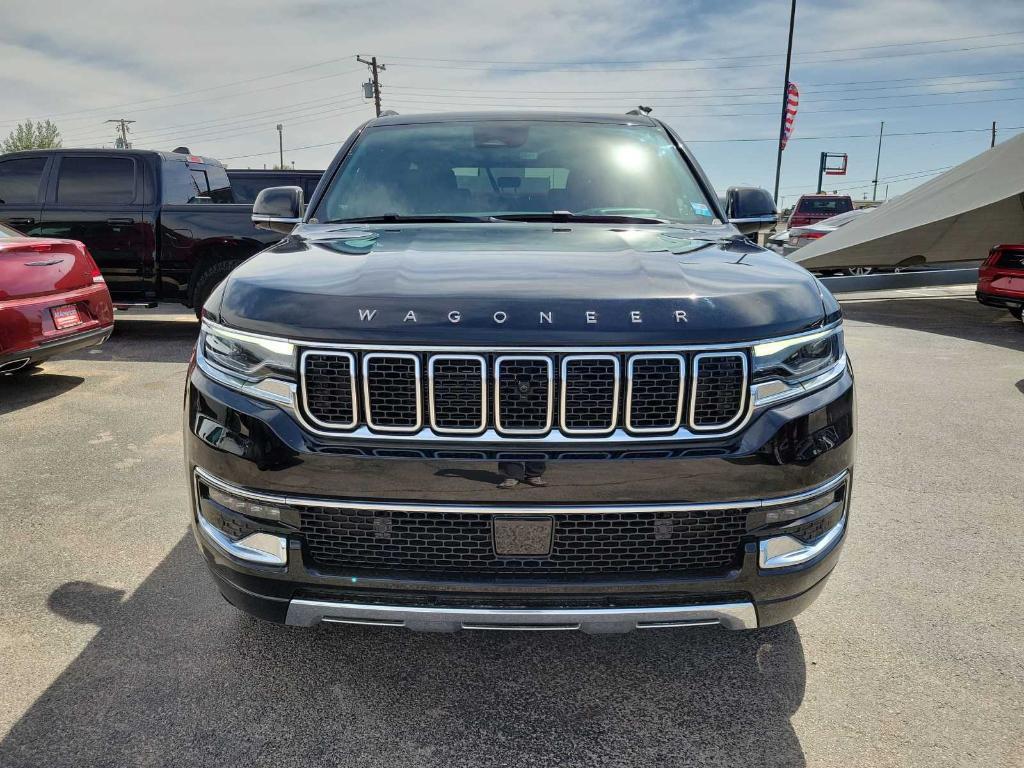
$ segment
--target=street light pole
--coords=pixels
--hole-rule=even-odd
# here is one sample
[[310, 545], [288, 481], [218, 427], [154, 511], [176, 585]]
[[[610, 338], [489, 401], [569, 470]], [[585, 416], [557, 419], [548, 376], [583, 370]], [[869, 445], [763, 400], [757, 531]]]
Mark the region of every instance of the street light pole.
[[786, 126], [786, 117], [790, 76], [791, 61], [796, 9], [796, 0], [791, 0], [791, 9], [783, 91], [782, 96], [782, 105], [780, 121], [779, 141], [777, 151], [777, 158], [774, 191], [773, 197], [777, 206], [779, 199], [779, 191], [783, 144], [782, 144]]
[[284, 170], [283, 151], [283, 124], [278, 123], [276, 127], [279, 134], [279, 168]]

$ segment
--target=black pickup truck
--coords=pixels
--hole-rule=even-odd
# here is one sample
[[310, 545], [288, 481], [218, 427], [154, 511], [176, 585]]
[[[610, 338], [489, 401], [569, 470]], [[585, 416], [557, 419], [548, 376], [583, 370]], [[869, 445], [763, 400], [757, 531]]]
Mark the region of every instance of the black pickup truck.
[[220, 590], [233, 605], [267, 619], [306, 626], [322, 622], [403, 626], [415, 629], [578, 629], [594, 632], [716, 624], [737, 630], [787, 621], [821, 594], [848, 532], [854, 456], [854, 380], [844, 347], [840, 305], [811, 273], [748, 241], [730, 224], [694, 158], [669, 127], [648, 117], [538, 113], [384, 116], [365, 125], [342, 147], [307, 207], [295, 186], [263, 190], [253, 208], [253, 219], [292, 234], [239, 267], [209, 296], [186, 386], [184, 436], [195, 534]]
[[172, 301], [200, 308], [214, 286], [245, 259], [280, 239], [280, 233], [258, 229], [251, 222], [251, 204], [236, 203], [225, 168], [218, 161], [194, 155], [140, 150], [61, 149], [18, 152], [0, 156], [0, 221], [30, 235], [73, 239], [85, 242], [105, 278], [116, 306], [157, 304]]

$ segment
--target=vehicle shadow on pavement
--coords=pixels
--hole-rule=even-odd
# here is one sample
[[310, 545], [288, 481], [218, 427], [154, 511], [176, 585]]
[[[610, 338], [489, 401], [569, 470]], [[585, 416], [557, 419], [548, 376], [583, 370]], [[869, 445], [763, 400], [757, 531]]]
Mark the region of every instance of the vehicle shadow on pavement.
[[135, 318], [125, 319], [119, 316], [116, 320], [113, 333], [110, 339], [100, 347], [81, 351], [67, 355], [63, 359], [73, 359], [95, 361], [184, 362], [188, 360], [199, 333], [199, 323], [190, 318], [179, 320], [166, 320], [151, 318]]
[[1024, 325], [1010, 315], [1007, 311], [981, 305], [973, 298], [887, 299], [875, 301], [842, 302], [843, 316], [849, 320], [938, 334], [1015, 350], [1024, 351]]
[[806, 762], [790, 721], [805, 695], [805, 665], [800, 638], [793, 622], [758, 632], [730, 632], [714, 628], [648, 631], [619, 636], [589, 636], [577, 633], [501, 633], [420, 634], [384, 628], [327, 626], [314, 629], [282, 627], [247, 618], [221, 600], [188, 533], [133, 594], [124, 599], [118, 590], [76, 581], [56, 589], [47, 603], [52, 611], [72, 621], [99, 624], [98, 634], [0, 741], [0, 766], [176, 766], [339, 765], [430, 766], [545, 765], [564, 767], [604, 765], [803, 766]]
[[6, 376], [0, 376], [0, 416], [37, 404], [66, 393], [82, 384], [84, 379], [78, 376], [50, 374], [41, 369], [30, 373]]

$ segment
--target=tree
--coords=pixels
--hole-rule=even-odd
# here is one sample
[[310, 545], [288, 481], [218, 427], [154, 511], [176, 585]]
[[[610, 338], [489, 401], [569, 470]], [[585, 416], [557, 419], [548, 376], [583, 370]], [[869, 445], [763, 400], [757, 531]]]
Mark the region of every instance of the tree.
[[60, 133], [56, 125], [49, 120], [34, 122], [29, 119], [17, 126], [3, 142], [2, 149], [4, 153], [33, 149], [41, 149], [58, 148], [62, 146], [62, 141]]

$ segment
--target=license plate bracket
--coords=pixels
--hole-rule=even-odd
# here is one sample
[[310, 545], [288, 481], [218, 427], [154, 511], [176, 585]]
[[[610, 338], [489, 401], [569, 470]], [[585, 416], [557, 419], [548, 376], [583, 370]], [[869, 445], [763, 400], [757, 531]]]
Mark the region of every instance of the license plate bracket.
[[83, 322], [79, 309], [75, 304], [68, 304], [50, 308], [50, 310], [56, 330], [62, 330], [79, 325]]
[[495, 554], [499, 556], [528, 556], [535, 557], [550, 555], [553, 535], [553, 518], [541, 516], [522, 517], [518, 516], [496, 516], [493, 522], [493, 541]]

